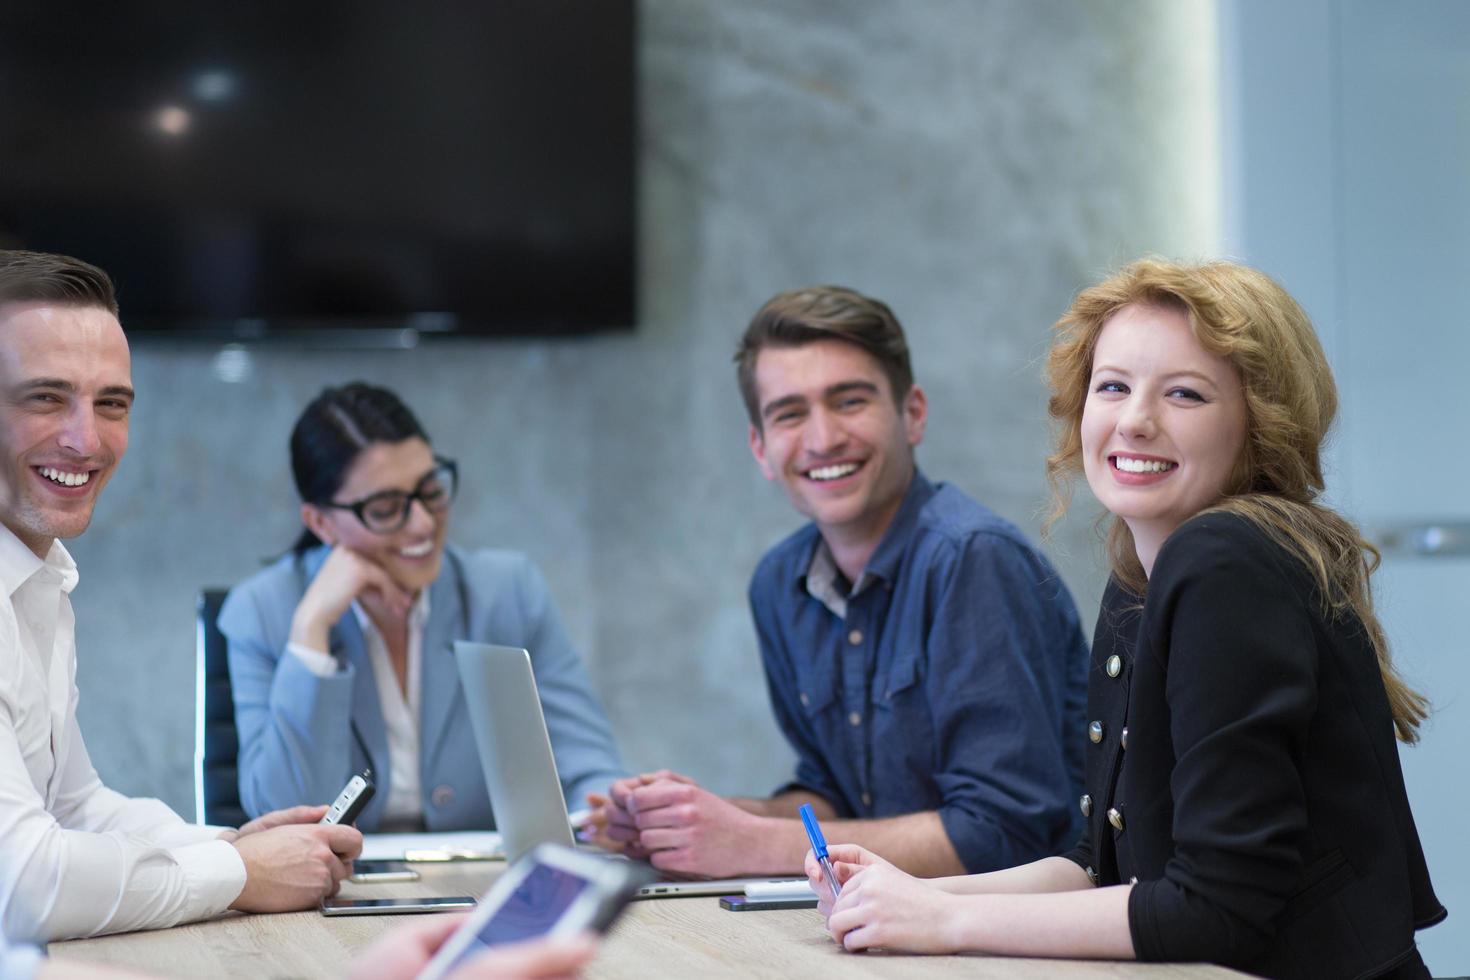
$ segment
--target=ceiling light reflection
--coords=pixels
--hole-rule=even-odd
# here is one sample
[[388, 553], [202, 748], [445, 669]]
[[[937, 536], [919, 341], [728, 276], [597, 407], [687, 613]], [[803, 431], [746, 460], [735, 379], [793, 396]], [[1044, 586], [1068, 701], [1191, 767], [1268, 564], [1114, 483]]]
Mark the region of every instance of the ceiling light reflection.
[[206, 102], [222, 102], [232, 97], [236, 93], [237, 83], [234, 73], [223, 70], [208, 70], [198, 74], [194, 80], [193, 93], [200, 100]]
[[230, 384], [238, 384], [249, 380], [253, 373], [253, 360], [248, 349], [241, 344], [227, 344], [216, 354], [212, 365], [213, 373], [219, 381]]
[[172, 137], [179, 137], [185, 134], [191, 126], [193, 116], [185, 109], [176, 105], [168, 105], [162, 107], [155, 112], [152, 118], [154, 127], [161, 132]]

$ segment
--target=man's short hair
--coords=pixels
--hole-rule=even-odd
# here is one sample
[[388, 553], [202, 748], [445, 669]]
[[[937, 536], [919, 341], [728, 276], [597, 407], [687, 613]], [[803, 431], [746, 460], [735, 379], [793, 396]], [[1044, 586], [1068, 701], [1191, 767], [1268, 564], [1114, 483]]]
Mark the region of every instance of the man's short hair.
[[100, 307], [117, 317], [118, 309], [113, 283], [108, 274], [99, 268], [76, 258], [62, 255], [20, 250], [0, 250], [0, 305], [15, 302], [49, 302], [72, 307]]
[[755, 366], [760, 351], [767, 347], [796, 347], [823, 340], [837, 340], [858, 346], [876, 359], [890, 383], [894, 400], [900, 402], [914, 384], [906, 337], [898, 320], [886, 304], [841, 286], [814, 286], [783, 292], [770, 299], [757, 313], [745, 331], [735, 356], [738, 382], [752, 425], [761, 428], [759, 399], [755, 381]]

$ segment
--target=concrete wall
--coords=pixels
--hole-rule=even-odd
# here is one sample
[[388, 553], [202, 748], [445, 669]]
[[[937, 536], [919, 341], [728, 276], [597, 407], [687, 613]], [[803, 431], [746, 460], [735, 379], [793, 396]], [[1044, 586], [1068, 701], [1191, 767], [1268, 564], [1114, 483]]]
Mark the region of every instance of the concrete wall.
[[[140, 346], [133, 354], [138, 399], [132, 447], [86, 535], [72, 544], [83, 573], [77, 594], [83, 727], [103, 778], [124, 792], [153, 794], [192, 813], [193, 603], [197, 588], [238, 581], [291, 541], [297, 528], [284, 444], [294, 416], [321, 385], [363, 377], [398, 388], [466, 476], [452, 536], [463, 545], [523, 548], [540, 563], [589, 662], [630, 766], [677, 766], [723, 791], [764, 792], [789, 773], [790, 757], [770, 716], [743, 593], [757, 556], [799, 520], [750, 461], [729, 356], [747, 318], [774, 291], [811, 282], [842, 282], [887, 299], [907, 326], [932, 413], [920, 464], [1033, 530], [1044, 501], [1045, 414], [1039, 375], [1049, 325], [1081, 285], [1144, 250], [1193, 257], [1213, 252], [1217, 236], [1213, 5], [1162, 0], [1046, 0], [732, 4], [710, 0], [647, 0], [640, 29], [642, 317], [636, 334], [555, 342], [453, 343], [404, 352], [258, 350], [224, 364], [243, 379], [224, 382], [216, 350]], [[1079, 510], [1049, 544], [1089, 621], [1101, 588], [1084, 489]]]

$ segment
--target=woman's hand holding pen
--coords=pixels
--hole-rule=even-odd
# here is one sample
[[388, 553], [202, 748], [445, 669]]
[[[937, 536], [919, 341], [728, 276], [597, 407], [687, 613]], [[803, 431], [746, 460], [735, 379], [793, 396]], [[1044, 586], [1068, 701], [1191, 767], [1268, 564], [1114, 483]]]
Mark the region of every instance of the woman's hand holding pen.
[[804, 868], [834, 940], [852, 952], [878, 946], [927, 953], [950, 952], [959, 947], [948, 938], [950, 918], [956, 904], [952, 896], [934, 887], [929, 881], [910, 876], [867, 849], [853, 844], [832, 844], [828, 846], [829, 860], [841, 890], [839, 898], [833, 899], [820, 862], [808, 851]]
[[829, 889], [813, 877], [813, 861], [809, 855], [806, 869], [819, 896], [819, 907], [827, 916], [829, 933], [844, 949], [855, 952], [877, 947], [920, 953], [951, 953], [963, 948], [955, 935], [955, 920], [965, 899], [937, 889], [930, 882], [906, 874], [884, 860], [854, 845], [831, 845], [828, 852], [842, 887], [840, 897], [833, 901], [822, 897]]
[[292, 622], [290, 641], [311, 650], [329, 652], [328, 637], [330, 629], [346, 612], [354, 600], [360, 598], [381, 606], [399, 618], [406, 616], [413, 603], [413, 597], [393, 580], [383, 568], [350, 549], [337, 545], [331, 551], [298, 604]]
[[[880, 866], [893, 867], [888, 862], [872, 852], [858, 845], [850, 844], [829, 845], [828, 856], [840, 889], [856, 874], [866, 868]], [[810, 849], [805, 856], [804, 869], [812, 889], [817, 895], [819, 902], [818, 910], [825, 917], [830, 916], [835, 902], [822, 865]]]

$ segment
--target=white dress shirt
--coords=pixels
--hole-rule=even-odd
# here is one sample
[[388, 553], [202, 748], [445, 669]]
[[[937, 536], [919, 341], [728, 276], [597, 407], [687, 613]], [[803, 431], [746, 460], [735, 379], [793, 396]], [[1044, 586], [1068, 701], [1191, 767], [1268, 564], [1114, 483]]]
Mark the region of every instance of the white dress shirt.
[[[430, 611], [428, 589], [423, 589], [410, 611], [407, 627], [406, 692], [401, 689], [384, 638], [361, 605], [355, 601], [351, 608], [360, 626], [373, 672], [386, 732], [389, 754], [389, 780], [379, 830], [385, 832], [422, 829], [424, 815], [420, 773], [420, 717], [423, 633]], [[340, 669], [336, 660], [327, 653], [292, 643], [286, 649], [319, 676], [329, 676]]]
[[42, 963], [40, 950], [32, 946], [8, 946], [3, 935], [0, 935], [0, 977], [4, 980], [31, 980], [38, 972]]
[[247, 880], [244, 864], [234, 846], [217, 839], [221, 829], [189, 824], [156, 799], [130, 799], [103, 786], [91, 763], [76, 721], [77, 702], [74, 617], [69, 595], [79, 579], [75, 563], [59, 541], [54, 542], [44, 562], [0, 524], [0, 722], [0, 931], [12, 942], [35, 942], [173, 925], [218, 914], [239, 896]]

